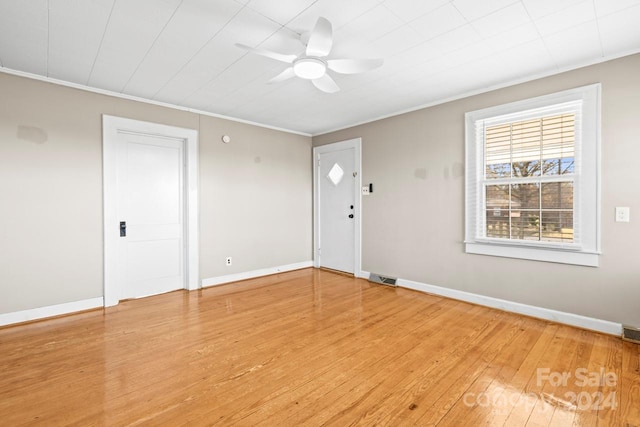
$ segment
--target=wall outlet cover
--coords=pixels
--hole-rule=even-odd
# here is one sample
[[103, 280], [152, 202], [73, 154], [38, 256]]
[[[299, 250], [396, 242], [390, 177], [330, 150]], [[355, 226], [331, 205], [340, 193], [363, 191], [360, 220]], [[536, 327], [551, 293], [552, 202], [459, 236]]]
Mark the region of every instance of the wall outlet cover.
[[630, 222], [630, 208], [628, 207], [616, 207], [615, 210], [615, 221], [618, 222]]

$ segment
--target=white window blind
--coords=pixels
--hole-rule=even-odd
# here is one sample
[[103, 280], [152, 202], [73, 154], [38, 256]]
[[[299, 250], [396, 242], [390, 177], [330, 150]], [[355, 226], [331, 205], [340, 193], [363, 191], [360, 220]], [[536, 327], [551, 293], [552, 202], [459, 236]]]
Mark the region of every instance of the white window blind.
[[[598, 200], [597, 153], [598, 143], [598, 103], [592, 102], [599, 97], [599, 85], [589, 87], [508, 105], [467, 113], [467, 129], [466, 236], [467, 252], [478, 253], [478, 245], [494, 246], [488, 254], [494, 255], [511, 250], [506, 256], [519, 257], [514, 255], [518, 252], [532, 253], [532, 249], [597, 254], [599, 237], [597, 227], [599, 211]], [[563, 257], [547, 253], [530, 258], [552, 261]], [[585, 265], [593, 265], [593, 256], [590, 259]], [[527, 251], [518, 251], [516, 247], [524, 247]], [[586, 141], [588, 155], [583, 149]], [[495, 249], [505, 245], [508, 249]]]

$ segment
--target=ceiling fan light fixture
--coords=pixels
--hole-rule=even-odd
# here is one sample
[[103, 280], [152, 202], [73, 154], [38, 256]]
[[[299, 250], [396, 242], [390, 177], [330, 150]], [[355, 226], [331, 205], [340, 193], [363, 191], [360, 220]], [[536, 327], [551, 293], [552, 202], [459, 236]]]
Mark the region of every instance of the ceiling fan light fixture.
[[326, 63], [320, 59], [316, 58], [300, 58], [293, 63], [293, 70], [296, 76], [305, 79], [312, 80], [317, 79], [325, 75], [327, 68]]
[[383, 59], [329, 59], [333, 43], [333, 31], [331, 22], [325, 18], [319, 17], [312, 31], [308, 33], [304, 33], [299, 37], [306, 46], [305, 51], [298, 56], [292, 54], [288, 55], [259, 48], [254, 48], [241, 44], [235, 44], [244, 50], [272, 59], [289, 64], [290, 66], [268, 81], [267, 84], [279, 83], [295, 77], [308, 80], [319, 90], [326, 93], [335, 93], [341, 90], [331, 76], [331, 72], [342, 74], [357, 74], [367, 72], [383, 65]]

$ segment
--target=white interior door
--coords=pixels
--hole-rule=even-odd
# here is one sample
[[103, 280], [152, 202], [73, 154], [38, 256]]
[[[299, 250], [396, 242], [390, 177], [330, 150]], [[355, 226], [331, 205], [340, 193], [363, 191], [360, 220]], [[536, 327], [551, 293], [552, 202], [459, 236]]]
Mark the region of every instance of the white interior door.
[[198, 238], [197, 131], [164, 125], [103, 115], [104, 209], [105, 268], [105, 306], [115, 305], [122, 299], [143, 297], [183, 288], [191, 290], [199, 287]]
[[118, 280], [121, 284], [121, 299], [142, 297], [167, 292], [184, 287], [184, 185], [183, 181], [184, 141], [137, 134], [119, 133], [118, 157], [118, 202], [117, 215], [123, 228], [119, 241], [118, 256]]
[[351, 147], [317, 154], [318, 165], [317, 184], [316, 189], [318, 193], [319, 227], [318, 246], [319, 266], [350, 273], [355, 273], [355, 242], [356, 220], [356, 201], [354, 180], [357, 178], [355, 149]]

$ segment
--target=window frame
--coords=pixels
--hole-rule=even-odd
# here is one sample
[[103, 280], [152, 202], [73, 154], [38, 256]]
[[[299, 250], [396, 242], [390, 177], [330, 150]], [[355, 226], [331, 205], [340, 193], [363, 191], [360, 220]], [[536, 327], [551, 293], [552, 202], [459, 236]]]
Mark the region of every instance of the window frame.
[[[465, 253], [598, 267], [599, 262], [600, 246], [600, 107], [601, 85], [598, 83], [538, 97], [469, 112], [465, 113], [465, 158], [466, 168], [465, 191]], [[476, 126], [483, 121], [491, 122], [504, 116], [535, 115], [531, 110], [540, 110], [539, 117], [545, 115], [544, 111], [566, 103], [577, 102], [581, 102], [580, 130], [576, 128], [576, 133], [580, 133], [579, 144], [576, 148], [576, 160], [580, 165], [580, 169], [574, 178], [574, 219], [579, 223], [580, 236], [579, 243], [572, 244], [537, 241], [528, 242], [517, 240], [484, 237], [480, 231], [481, 215], [485, 214], [482, 209], [486, 202], [484, 189], [485, 179], [484, 137], [476, 139]]]

